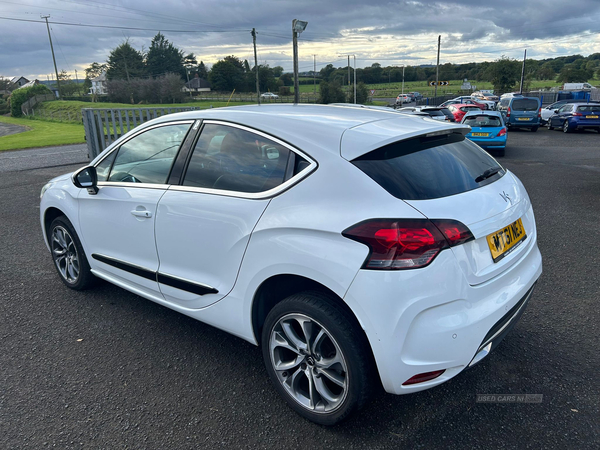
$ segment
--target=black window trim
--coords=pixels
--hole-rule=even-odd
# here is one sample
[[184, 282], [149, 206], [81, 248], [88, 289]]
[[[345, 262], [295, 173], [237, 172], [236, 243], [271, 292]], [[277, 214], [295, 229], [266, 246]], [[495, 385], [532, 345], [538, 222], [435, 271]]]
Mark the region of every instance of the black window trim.
[[[305, 153], [283, 140], [262, 131], [243, 125], [233, 122], [222, 120], [210, 119], [212, 120], [203, 120], [202, 126], [196, 136], [188, 157], [179, 184], [169, 186], [168, 190], [187, 192], [193, 192], [233, 197], [252, 199], [267, 199], [276, 196], [295, 185], [310, 174], [317, 169], [318, 165], [316, 161]], [[181, 185], [185, 178], [185, 174], [189, 165], [195, 144], [204, 128], [207, 124], [221, 125], [235, 128], [252, 133], [273, 141], [286, 148], [297, 156], [304, 158], [310, 165], [301, 172], [288, 179], [284, 177], [284, 182], [276, 187], [263, 192], [252, 193], [236, 191], [231, 191], [220, 189], [204, 188]]]
[[[95, 168], [110, 155], [115, 152], [118, 152], [122, 145], [128, 142], [132, 139], [147, 131], [157, 128], [167, 126], [174, 125], [189, 124], [190, 127], [184, 139], [179, 147], [169, 174], [167, 178], [167, 183], [162, 184], [146, 183], [117, 182], [111, 181], [99, 181], [97, 186], [129, 187], [159, 189], [168, 189], [172, 170], [182, 150], [188, 141], [192, 131], [195, 132], [193, 125], [196, 120], [177, 120], [169, 122], [165, 122], [142, 128], [121, 142], [109, 151], [93, 164]], [[112, 169], [114, 163], [113, 159], [109, 173]]]

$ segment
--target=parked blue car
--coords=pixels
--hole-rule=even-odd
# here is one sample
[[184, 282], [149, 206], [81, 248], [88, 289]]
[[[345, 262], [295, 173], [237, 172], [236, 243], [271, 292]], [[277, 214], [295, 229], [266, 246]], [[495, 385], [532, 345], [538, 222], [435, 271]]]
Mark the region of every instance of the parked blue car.
[[489, 151], [496, 151], [499, 156], [504, 156], [507, 139], [507, 130], [501, 113], [496, 111], [486, 111], [470, 111], [462, 118], [462, 123], [471, 126], [471, 131], [465, 136], [470, 140], [477, 144], [481, 147]]
[[501, 97], [497, 107], [497, 111], [501, 112], [507, 129], [516, 128], [528, 128], [535, 132], [541, 124], [541, 111], [539, 98], [535, 97], [527, 97], [517, 94], [506, 94]]
[[566, 133], [580, 129], [591, 128], [600, 133], [600, 104], [596, 103], [568, 103], [553, 112], [555, 113], [548, 119], [547, 125], [549, 130], [556, 128], [561, 128]]

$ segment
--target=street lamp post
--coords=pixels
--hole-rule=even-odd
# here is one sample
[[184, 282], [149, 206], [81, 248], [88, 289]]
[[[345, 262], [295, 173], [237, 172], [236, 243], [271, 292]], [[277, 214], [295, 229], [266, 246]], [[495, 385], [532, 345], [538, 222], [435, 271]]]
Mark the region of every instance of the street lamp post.
[[300, 33], [304, 31], [308, 23], [308, 22], [295, 19], [292, 21], [293, 41], [293, 57], [294, 79], [294, 102], [295, 104], [299, 103], [299, 90], [298, 67], [298, 44], [297, 40]]

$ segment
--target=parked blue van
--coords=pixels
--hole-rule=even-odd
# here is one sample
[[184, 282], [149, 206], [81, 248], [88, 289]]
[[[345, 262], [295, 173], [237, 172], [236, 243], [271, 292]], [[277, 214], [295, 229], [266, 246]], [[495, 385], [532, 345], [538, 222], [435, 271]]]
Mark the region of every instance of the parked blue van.
[[540, 100], [536, 97], [527, 97], [517, 94], [508, 94], [502, 96], [497, 106], [497, 111], [501, 112], [505, 123], [508, 129], [515, 128], [530, 128], [533, 132], [537, 131], [541, 123], [541, 117]]

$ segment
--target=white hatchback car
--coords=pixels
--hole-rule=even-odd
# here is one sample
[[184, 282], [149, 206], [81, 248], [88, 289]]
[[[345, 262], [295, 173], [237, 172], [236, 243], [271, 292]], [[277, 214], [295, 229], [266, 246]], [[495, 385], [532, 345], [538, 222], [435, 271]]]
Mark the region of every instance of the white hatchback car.
[[379, 384], [389, 393], [406, 394], [439, 385], [485, 357], [517, 322], [543, 269], [531, 202], [520, 180], [465, 137], [469, 127], [444, 123], [426, 118], [364, 108], [309, 105], [258, 105], [171, 114], [145, 123], [116, 141], [86, 167], [48, 182], [41, 191], [41, 226], [59, 276], [70, 289], [85, 289], [97, 277], [261, 346], [268, 374], [285, 401], [302, 416], [326, 426], [339, 422], [367, 402], [371, 388]]

